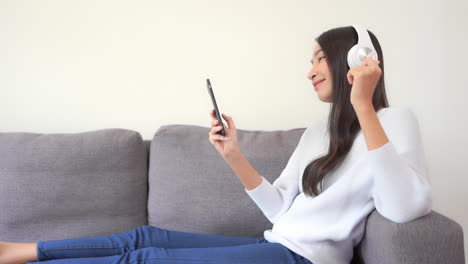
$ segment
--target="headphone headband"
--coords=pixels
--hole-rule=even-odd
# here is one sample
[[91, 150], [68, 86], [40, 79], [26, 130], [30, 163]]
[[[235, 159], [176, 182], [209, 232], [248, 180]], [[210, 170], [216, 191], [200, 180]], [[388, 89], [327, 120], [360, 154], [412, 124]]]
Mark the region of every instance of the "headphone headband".
[[358, 35], [358, 43], [349, 50], [347, 58], [349, 67], [351, 68], [361, 66], [362, 62], [368, 57], [374, 58], [373, 59], [378, 61], [378, 55], [373, 45], [369, 34], [365, 28], [361, 26], [356, 24], [352, 24]]

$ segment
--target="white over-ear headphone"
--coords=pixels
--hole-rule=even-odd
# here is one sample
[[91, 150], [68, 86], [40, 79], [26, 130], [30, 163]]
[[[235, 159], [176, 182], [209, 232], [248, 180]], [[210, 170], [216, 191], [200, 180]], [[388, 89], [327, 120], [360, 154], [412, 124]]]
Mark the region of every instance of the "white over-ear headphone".
[[372, 43], [370, 36], [365, 28], [359, 25], [354, 24], [352, 25], [356, 31], [358, 35], [358, 43], [351, 48], [348, 53], [347, 57], [347, 61], [350, 68], [361, 66], [362, 62], [368, 57], [370, 57], [375, 60], [378, 60], [378, 55]]

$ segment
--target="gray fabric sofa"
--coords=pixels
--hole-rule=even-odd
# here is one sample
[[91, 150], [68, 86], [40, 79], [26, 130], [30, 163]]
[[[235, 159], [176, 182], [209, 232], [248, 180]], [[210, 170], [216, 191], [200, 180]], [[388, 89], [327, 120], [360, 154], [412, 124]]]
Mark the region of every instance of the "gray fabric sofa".
[[[48, 134], [13, 132], [0, 132], [0, 241], [23, 242], [101, 236], [128, 231], [142, 225], [152, 225], [172, 230], [232, 236], [263, 237], [263, 231], [273, 226], [248, 196], [236, 175], [208, 141], [209, 127], [186, 125], [167, 125], [159, 128], [151, 140], [144, 140], [138, 132], [125, 129], [115, 128], [76, 133]], [[435, 211], [426, 216], [404, 224], [391, 223], [374, 210], [367, 219], [365, 234], [362, 241], [355, 249], [355, 256], [352, 263], [379, 264], [451, 263], [458, 264], [464, 263], [463, 232], [459, 224]], [[298, 128], [284, 131], [258, 131], [238, 129], [238, 140], [241, 150], [256, 170], [272, 182], [280, 175], [305, 128]]]

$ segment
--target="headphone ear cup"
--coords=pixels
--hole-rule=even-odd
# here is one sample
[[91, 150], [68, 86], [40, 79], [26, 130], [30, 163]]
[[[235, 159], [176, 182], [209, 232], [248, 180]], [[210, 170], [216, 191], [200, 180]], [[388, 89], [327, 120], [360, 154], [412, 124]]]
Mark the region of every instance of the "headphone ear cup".
[[368, 47], [362, 46], [358, 44], [354, 46], [349, 50], [347, 59], [348, 61], [348, 66], [351, 68], [361, 66], [362, 62], [368, 57], [370, 57], [375, 60], [378, 60], [378, 56], [376, 51]]
[[347, 60], [349, 68], [351, 68], [359, 66], [361, 64], [358, 58], [358, 54], [357, 53], [359, 45], [354, 45], [349, 51], [347, 56]]

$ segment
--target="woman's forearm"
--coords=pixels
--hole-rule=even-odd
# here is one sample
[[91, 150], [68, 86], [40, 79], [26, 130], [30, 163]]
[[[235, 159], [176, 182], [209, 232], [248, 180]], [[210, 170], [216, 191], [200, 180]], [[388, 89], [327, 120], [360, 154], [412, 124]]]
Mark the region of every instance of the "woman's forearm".
[[224, 157], [225, 160], [239, 178], [241, 182], [248, 191], [254, 189], [262, 183], [262, 179], [258, 172], [253, 168], [249, 162], [242, 153], [241, 151], [237, 151], [233, 153], [228, 157]]

